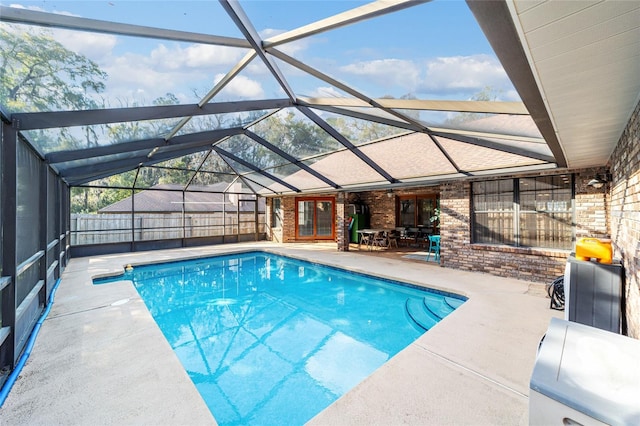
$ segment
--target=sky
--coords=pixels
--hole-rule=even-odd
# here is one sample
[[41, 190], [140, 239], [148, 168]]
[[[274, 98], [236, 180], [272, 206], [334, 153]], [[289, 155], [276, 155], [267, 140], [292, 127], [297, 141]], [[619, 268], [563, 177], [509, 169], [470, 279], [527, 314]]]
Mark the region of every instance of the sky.
[[[492, 88], [499, 100], [520, 100], [464, 1], [460, 0], [436, 0], [397, 12], [319, 34], [279, 47], [285, 53], [340, 81], [348, 84], [372, 98], [387, 96], [461, 100], [469, 99], [487, 86]], [[149, 105], [158, 97], [172, 92], [182, 103], [195, 103], [248, 52], [243, 49], [91, 33], [52, 30], [53, 36], [66, 47], [93, 59], [108, 75], [105, 96], [113, 107], [129, 105]], [[241, 38], [241, 33], [217, 1], [46, 1], [0, 2], [4, 6], [21, 7], [88, 18]], [[365, 4], [354, 1], [254, 1], [239, 2], [261, 37], [266, 38]], [[215, 100], [221, 101], [285, 97], [284, 93], [257, 57]], [[295, 94], [303, 96], [343, 96], [339, 90], [276, 60]]]

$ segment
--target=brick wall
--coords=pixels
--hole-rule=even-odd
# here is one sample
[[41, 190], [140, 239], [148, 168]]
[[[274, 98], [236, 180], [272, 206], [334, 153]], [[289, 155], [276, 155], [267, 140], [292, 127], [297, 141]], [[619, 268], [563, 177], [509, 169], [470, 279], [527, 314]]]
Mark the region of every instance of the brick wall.
[[613, 242], [616, 257], [622, 259], [625, 272], [625, 311], [627, 335], [640, 340], [640, 189], [640, 103], [636, 108], [610, 159], [612, 177], [611, 192], [611, 206], [610, 223]]
[[608, 219], [609, 217], [610, 205], [609, 194], [606, 186], [599, 189], [588, 186], [587, 183], [597, 174], [605, 174], [606, 168], [584, 170], [576, 177], [576, 203], [575, 207], [576, 215], [576, 238], [588, 237], [599, 238], [610, 238], [611, 232]]
[[[441, 266], [488, 273], [496, 275], [544, 283], [549, 283], [558, 276], [563, 274], [569, 250], [561, 250], [530, 248], [521, 248], [480, 244], [471, 244], [471, 236], [470, 195], [471, 183], [467, 181], [452, 181], [436, 186], [393, 190], [393, 196], [389, 197], [387, 191], [371, 191], [347, 195], [344, 203], [361, 203], [368, 206], [370, 215], [370, 228], [392, 228], [396, 226], [396, 204], [398, 196], [440, 193]], [[584, 169], [576, 172], [576, 189], [575, 204], [577, 237], [611, 237], [610, 228], [608, 220], [610, 205], [606, 187], [598, 189], [588, 186], [587, 182], [598, 173], [602, 173], [605, 169]], [[282, 202], [283, 212], [282, 242], [295, 242], [295, 197], [284, 197]], [[341, 211], [338, 211], [336, 222], [337, 230], [345, 224], [341, 221]], [[348, 250], [347, 246], [340, 244], [338, 250]], [[550, 171], [544, 174], [555, 174], [559, 173]], [[340, 204], [338, 198], [336, 205]]]
[[349, 243], [348, 228], [349, 222], [347, 221], [348, 215], [347, 207], [348, 201], [348, 196], [343, 193], [339, 193], [336, 197], [335, 207], [336, 223], [336, 239], [338, 251], [349, 251]]
[[[471, 244], [471, 216], [470, 195], [471, 183], [464, 181], [457, 181], [443, 184], [440, 201], [441, 211], [441, 265], [450, 268], [469, 270], [537, 282], [548, 283], [558, 276], [563, 275], [569, 250], [526, 248], [480, 244]], [[609, 237], [607, 222], [607, 205], [606, 187], [598, 189], [588, 186], [587, 182], [593, 178], [596, 173], [604, 170], [589, 169], [576, 172], [576, 195], [575, 199], [576, 221], [576, 237]]]
[[296, 207], [295, 197], [283, 197], [281, 204], [283, 212], [282, 237], [282, 242], [287, 243], [296, 241], [296, 226], [295, 217], [296, 211], [297, 205]]

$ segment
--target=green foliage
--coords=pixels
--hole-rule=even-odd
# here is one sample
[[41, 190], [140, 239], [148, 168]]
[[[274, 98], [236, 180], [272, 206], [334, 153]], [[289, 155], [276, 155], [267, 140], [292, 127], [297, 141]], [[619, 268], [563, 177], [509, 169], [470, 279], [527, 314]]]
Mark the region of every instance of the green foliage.
[[429, 222], [433, 224], [434, 224], [435, 227], [439, 227], [440, 225], [440, 215], [441, 211], [439, 207], [438, 207], [433, 210], [433, 215], [429, 218]]
[[17, 31], [14, 26], [0, 27], [0, 100], [10, 111], [40, 111], [96, 108], [96, 103], [88, 94], [103, 92], [105, 86], [103, 82], [107, 76], [96, 63], [77, 53], [70, 51], [56, 41], [44, 30]]
[[[250, 129], [269, 142], [277, 146], [284, 151], [300, 159], [315, 155], [329, 152], [337, 149], [342, 146], [321, 128], [306, 118], [299, 115], [291, 111], [273, 115], [255, 125]], [[274, 163], [274, 158], [268, 158], [276, 154], [266, 153], [267, 158], [260, 159], [262, 163]]]
[[337, 130], [349, 140], [355, 144], [359, 144], [392, 136], [401, 132], [404, 130], [390, 126], [358, 119], [347, 117], [332, 117], [326, 120], [331, 126]]
[[[108, 77], [97, 64], [80, 54], [70, 51], [53, 39], [47, 31], [42, 29], [32, 29], [28, 31], [21, 31], [15, 26], [7, 25], [0, 29], [0, 102], [8, 111], [31, 112], [46, 111], [92, 109], [98, 106], [92, 95], [100, 93], [105, 89], [104, 80]], [[81, 134], [73, 134], [69, 128], [30, 132], [30, 140], [45, 151], [49, 151], [53, 146], [57, 149], [73, 149], [78, 147], [95, 145], [97, 137], [93, 129], [86, 127]]]
[[102, 208], [112, 204], [125, 198], [131, 196], [131, 190], [123, 189], [86, 188], [82, 187], [73, 187], [70, 194], [71, 202], [71, 213], [96, 213]]

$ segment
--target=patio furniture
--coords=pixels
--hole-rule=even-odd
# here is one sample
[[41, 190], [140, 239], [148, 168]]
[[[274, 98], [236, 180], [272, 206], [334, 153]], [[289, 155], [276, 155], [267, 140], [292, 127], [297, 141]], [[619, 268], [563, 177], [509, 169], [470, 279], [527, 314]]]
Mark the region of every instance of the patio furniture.
[[361, 229], [357, 231], [360, 235], [359, 242], [359, 249], [361, 244], [366, 244], [368, 249], [371, 250], [376, 246], [381, 247], [387, 247], [387, 236], [386, 238], [387, 231], [384, 229]]
[[374, 234], [373, 239], [373, 245], [382, 248], [388, 248], [389, 246], [388, 232], [384, 230], [379, 230]]
[[400, 235], [396, 230], [392, 230], [387, 233], [388, 246], [389, 248], [393, 246], [397, 247], [398, 249], [398, 239]]
[[440, 260], [440, 235], [429, 235], [428, 237], [429, 243], [429, 247], [427, 256], [427, 260], [428, 262], [432, 253], [434, 254], [434, 260], [438, 262], [439, 264]]
[[366, 245], [369, 250], [371, 250], [371, 245], [372, 247], [374, 233], [367, 229], [361, 229], [356, 232], [359, 234], [358, 243], [358, 247], [359, 249], [362, 244]]
[[416, 244], [419, 232], [419, 228], [413, 228], [408, 227], [404, 228], [401, 228], [402, 230], [400, 234], [400, 239], [401, 243], [407, 246], [411, 246]]
[[420, 227], [416, 238], [416, 242], [418, 246], [424, 247], [428, 248], [430, 244], [429, 239], [430, 236], [433, 235], [433, 229], [429, 227]]

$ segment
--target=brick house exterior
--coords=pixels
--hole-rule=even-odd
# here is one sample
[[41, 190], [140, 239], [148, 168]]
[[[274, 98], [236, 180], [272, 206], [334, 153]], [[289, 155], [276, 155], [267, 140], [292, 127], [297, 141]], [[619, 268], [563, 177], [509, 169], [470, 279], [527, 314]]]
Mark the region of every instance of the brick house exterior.
[[[394, 189], [391, 198], [386, 191], [368, 191], [346, 196], [344, 200], [338, 202], [340, 195], [333, 194], [320, 194], [319, 196], [335, 195], [337, 210], [355, 199], [369, 207], [370, 228], [393, 228], [397, 226], [396, 209], [397, 196], [412, 195], [438, 194], [440, 199], [441, 266], [458, 269], [489, 273], [494, 275], [546, 283], [563, 274], [567, 258], [572, 250], [561, 250], [478, 244], [471, 244], [471, 181], [457, 180], [434, 186], [398, 189]], [[576, 172], [575, 199], [576, 237], [592, 237], [609, 238], [610, 234], [605, 214], [609, 211], [606, 187], [598, 189], [585, 185], [594, 175], [602, 170], [590, 169]], [[273, 234], [272, 241], [296, 242], [295, 221], [296, 197], [282, 197], [283, 215], [282, 229], [269, 228]], [[339, 250], [347, 250], [348, 246], [338, 236], [336, 240]], [[342, 215], [336, 212], [336, 229], [339, 236]], [[268, 201], [268, 212], [272, 207], [272, 202]]]
[[[390, 197], [387, 189], [347, 194], [317, 194], [316, 196], [335, 196], [336, 216], [336, 242], [340, 251], [349, 250], [346, 234], [348, 213], [346, 206], [355, 199], [369, 207], [370, 228], [392, 228], [396, 226], [396, 200], [399, 195], [438, 193], [441, 207], [440, 232], [442, 236], [441, 255], [441, 266], [445, 267], [486, 273], [543, 283], [549, 283], [556, 277], [563, 274], [567, 258], [572, 250], [545, 249], [479, 244], [471, 244], [471, 181], [457, 180], [433, 186], [395, 189]], [[626, 312], [626, 334], [640, 339], [640, 104], [632, 116], [609, 162], [612, 181], [599, 190], [586, 184], [597, 173], [606, 173], [606, 168], [596, 169], [571, 170], [575, 177], [575, 237], [612, 238], [615, 258], [623, 262], [625, 273], [624, 301]], [[274, 199], [267, 200], [267, 226], [269, 239], [285, 243], [296, 242], [296, 196], [281, 197], [282, 227], [271, 228], [271, 214]], [[548, 171], [535, 176], [558, 174], [560, 171]]]
[[625, 280], [624, 299], [626, 312], [627, 334], [632, 337], [640, 339], [640, 103], [635, 109], [610, 159], [610, 169], [612, 174], [610, 212], [607, 217], [610, 226], [615, 256], [622, 260], [625, 271]]

